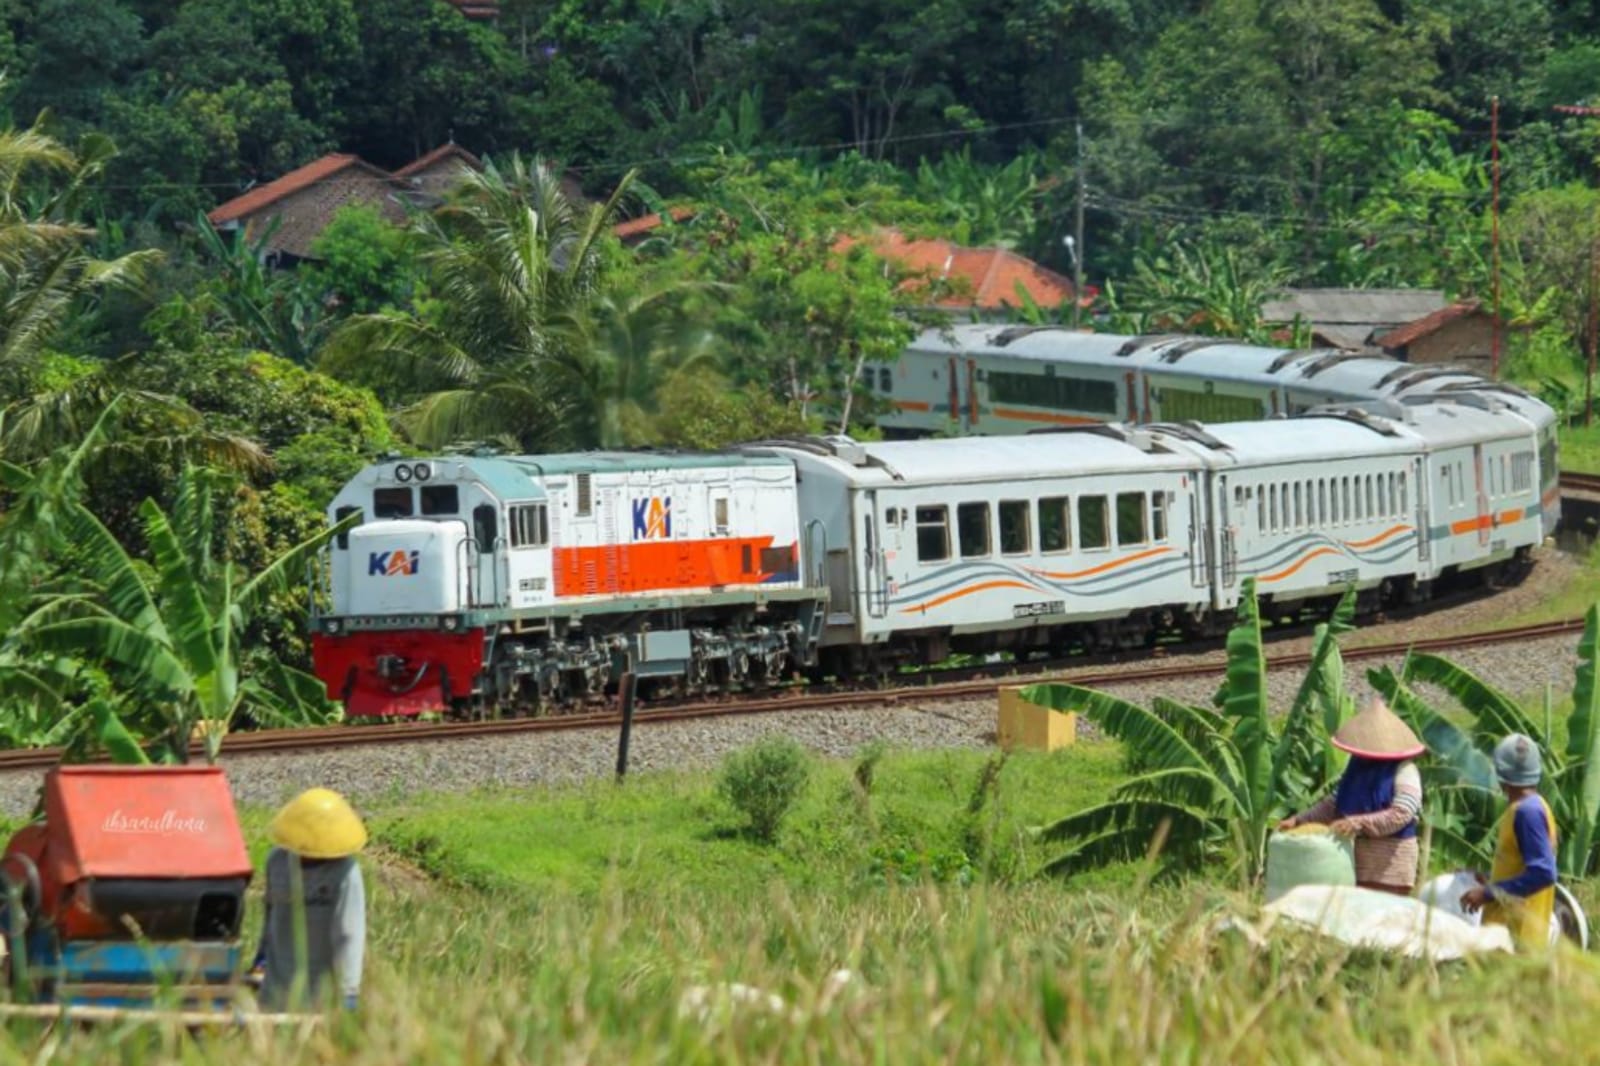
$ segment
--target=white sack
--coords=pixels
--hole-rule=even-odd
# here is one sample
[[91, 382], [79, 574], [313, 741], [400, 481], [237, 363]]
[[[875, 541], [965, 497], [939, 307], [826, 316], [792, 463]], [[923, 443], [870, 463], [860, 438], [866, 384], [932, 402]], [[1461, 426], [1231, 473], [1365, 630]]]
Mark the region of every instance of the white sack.
[[1269, 927], [1280, 919], [1303, 926], [1348, 945], [1438, 961], [1454, 960], [1475, 953], [1513, 950], [1509, 930], [1502, 926], [1476, 927], [1446, 911], [1411, 898], [1354, 887], [1301, 884], [1264, 909]]

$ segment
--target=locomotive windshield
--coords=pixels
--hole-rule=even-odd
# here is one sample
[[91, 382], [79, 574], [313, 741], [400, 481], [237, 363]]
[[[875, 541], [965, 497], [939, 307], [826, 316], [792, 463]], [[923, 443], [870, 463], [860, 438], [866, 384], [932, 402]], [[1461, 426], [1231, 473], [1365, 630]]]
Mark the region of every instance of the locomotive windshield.
[[377, 519], [387, 518], [408, 517], [414, 514], [412, 490], [408, 487], [402, 488], [391, 487], [375, 489], [373, 495], [373, 513]]

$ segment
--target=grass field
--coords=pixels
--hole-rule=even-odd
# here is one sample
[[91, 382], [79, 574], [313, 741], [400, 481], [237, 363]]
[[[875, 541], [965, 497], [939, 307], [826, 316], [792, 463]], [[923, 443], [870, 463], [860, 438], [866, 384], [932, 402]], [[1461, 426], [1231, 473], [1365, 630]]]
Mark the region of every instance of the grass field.
[[[664, 775], [548, 792], [412, 798], [369, 811], [375, 846], [367, 854], [372, 935], [362, 1010], [310, 1036], [191, 1036], [152, 1028], [50, 1034], [13, 1024], [0, 1033], [0, 1061], [104, 1062], [509, 1063], [1331, 1062], [1577, 1060], [1595, 1040], [1600, 970], [1590, 958], [1514, 959], [1439, 967], [1397, 963], [1290, 937], [1258, 952], [1216, 922], [1253, 906], [1226, 886], [1224, 875], [1147, 888], [1133, 866], [1066, 883], [1034, 876], [1047, 854], [1026, 828], [1100, 798], [1120, 773], [1120, 753], [1110, 744], [1084, 744], [1064, 753], [1012, 757], [993, 776], [983, 752], [886, 755], [864, 789], [855, 763], [819, 763], [803, 801], [772, 846], [747, 839], [705, 775]], [[735, 981], [783, 997], [782, 1010], [737, 1006], [716, 988]], [[711, 990], [704, 1013], [679, 1008], [697, 985]], [[832, 987], [827, 975], [843, 967], [853, 977]], [[261, 811], [246, 820], [259, 846]]]

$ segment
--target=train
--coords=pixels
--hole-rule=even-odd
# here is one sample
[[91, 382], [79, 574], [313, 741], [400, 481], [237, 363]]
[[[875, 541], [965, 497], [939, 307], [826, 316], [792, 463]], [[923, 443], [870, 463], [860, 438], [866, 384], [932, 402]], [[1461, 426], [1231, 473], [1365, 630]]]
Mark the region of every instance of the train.
[[[314, 670], [351, 718], [542, 713], [606, 698], [625, 681], [685, 694], [757, 688], [795, 677], [872, 677], [947, 660], [952, 653], [1030, 655], [1146, 646], [1165, 638], [1219, 634], [1231, 624], [1245, 578], [1254, 578], [1267, 617], [1290, 618], [1355, 588], [1361, 612], [1420, 602], [1455, 582], [1515, 583], [1559, 518], [1553, 411], [1522, 391], [1454, 371], [1416, 378], [1423, 368], [1363, 357], [1337, 360], [1313, 375], [1319, 354], [1279, 352], [1260, 372], [1276, 376], [1277, 414], [1252, 420], [1170, 419], [1173, 386], [1158, 367], [1127, 363], [1118, 394], [1151, 405], [1134, 417], [1047, 424], [1025, 434], [863, 441], [841, 436], [759, 441], [713, 453], [602, 452], [524, 457], [485, 453], [385, 459], [359, 471], [329, 505], [330, 522], [350, 522], [327, 547], [311, 622]], [[1095, 341], [1085, 380], [1101, 360], [1152, 356], [1136, 339], [1070, 334], [1063, 342]], [[1261, 383], [1239, 373], [1210, 386], [1236, 398]], [[1306, 376], [1333, 384], [1353, 395], [1310, 395]], [[1071, 362], [1038, 360], [1034, 373], [1078, 371]], [[1206, 345], [1159, 366], [1171, 368], [1220, 345]], [[1066, 395], [1027, 393], [1036, 408]], [[1370, 389], [1355, 397], [1355, 369]]]

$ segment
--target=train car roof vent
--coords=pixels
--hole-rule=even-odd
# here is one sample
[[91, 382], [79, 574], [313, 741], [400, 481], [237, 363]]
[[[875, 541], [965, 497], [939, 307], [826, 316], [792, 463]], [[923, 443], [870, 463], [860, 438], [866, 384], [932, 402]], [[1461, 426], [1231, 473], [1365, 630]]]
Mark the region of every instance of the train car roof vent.
[[1471, 371], [1457, 366], [1437, 365], [1418, 367], [1412, 364], [1404, 364], [1400, 370], [1392, 371], [1379, 383], [1386, 386], [1393, 379], [1395, 391], [1403, 391], [1426, 381], [1441, 377], [1478, 377]]
[[1179, 334], [1146, 334], [1136, 336], [1130, 339], [1117, 349], [1115, 354], [1119, 357], [1127, 357], [1142, 349], [1153, 346], [1159, 346], [1186, 339], [1189, 335]]
[[1219, 338], [1193, 338], [1174, 345], [1163, 352], [1160, 357], [1161, 361], [1169, 364], [1176, 363], [1188, 354], [1205, 347], [1233, 343], [1231, 340]]
[[1275, 374], [1287, 366], [1297, 361], [1314, 357], [1336, 350], [1332, 349], [1298, 349], [1285, 351], [1276, 358], [1267, 368], [1267, 374]]
[[1441, 385], [1437, 390], [1437, 394], [1451, 394], [1481, 392], [1494, 393], [1502, 393], [1525, 399], [1533, 399], [1532, 394], [1521, 388], [1508, 382], [1483, 379], [1469, 382], [1452, 382]]
[[835, 457], [853, 466], [865, 466], [868, 462], [868, 456], [865, 447], [848, 436], [838, 435], [831, 435], [823, 438], [823, 442]]
[[1303, 373], [1303, 377], [1308, 379], [1316, 376], [1324, 371], [1342, 363], [1354, 360], [1380, 358], [1372, 353], [1352, 350], [1330, 350], [1305, 367]]
[[1177, 437], [1215, 451], [1231, 451], [1231, 446], [1210, 434], [1200, 422], [1190, 420], [1179, 422], [1168, 422], [1151, 424], [1148, 428], [1152, 431]]
[[1017, 340], [1022, 339], [1035, 333], [1051, 331], [1067, 331], [1068, 327], [1053, 325], [1022, 325], [1003, 328], [989, 337], [989, 342], [995, 347], [1004, 347]]

